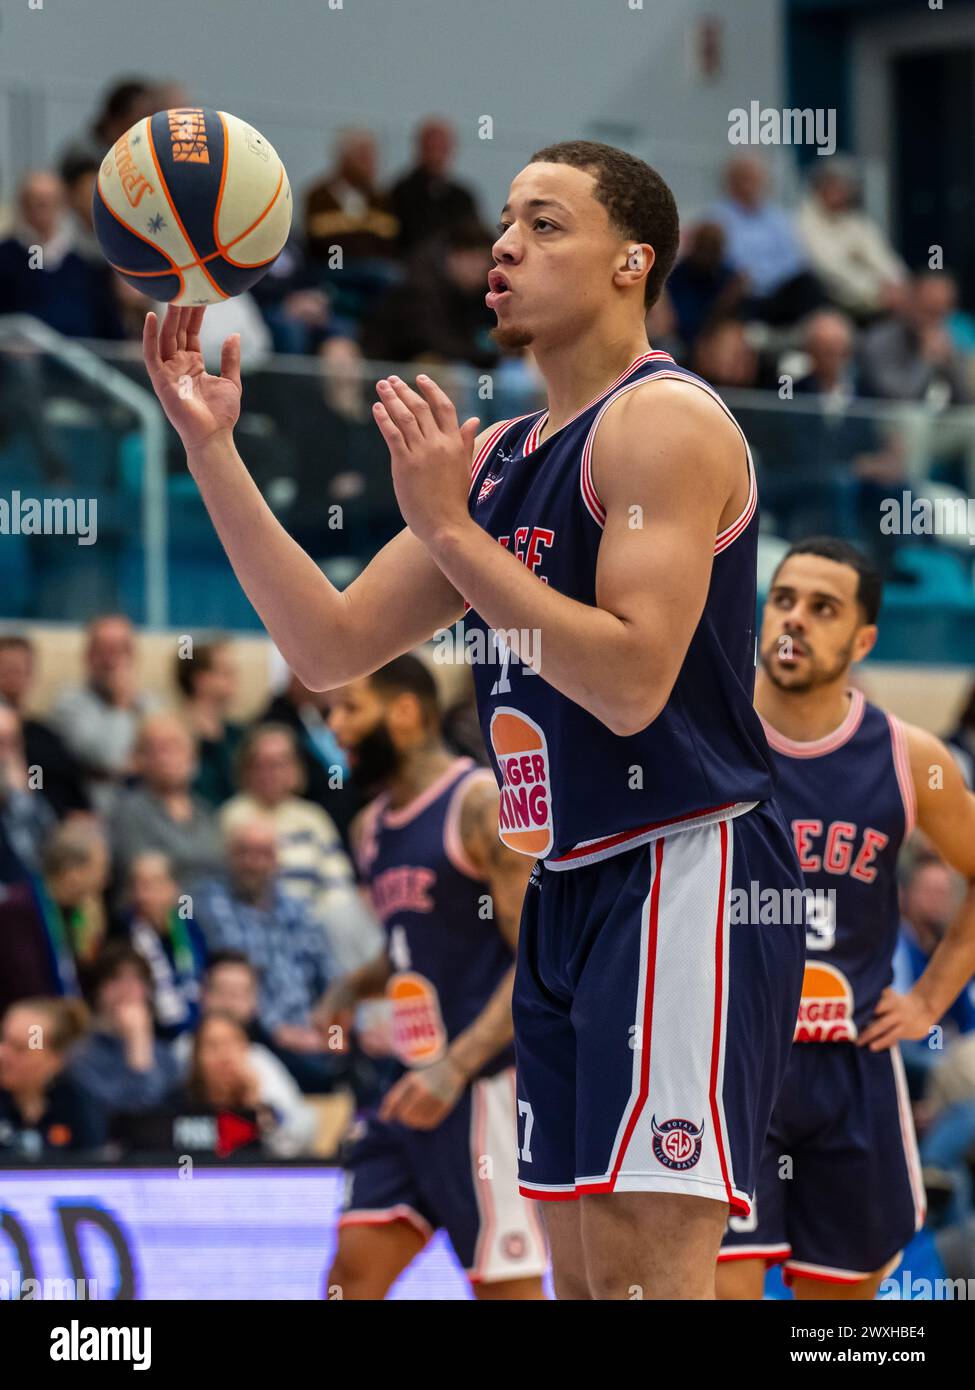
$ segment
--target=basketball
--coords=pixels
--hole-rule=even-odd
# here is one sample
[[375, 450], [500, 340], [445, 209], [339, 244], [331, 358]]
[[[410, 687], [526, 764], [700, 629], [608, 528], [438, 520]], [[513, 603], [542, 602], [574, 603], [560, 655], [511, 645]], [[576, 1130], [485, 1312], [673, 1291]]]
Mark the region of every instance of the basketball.
[[253, 126], [228, 113], [202, 108], [181, 108], [159, 111], [136, 122], [114, 145], [102, 161], [93, 197], [93, 217], [96, 236], [107, 261], [132, 286], [153, 299], [181, 305], [209, 305], [242, 293], [262, 277], [284, 246], [291, 225], [292, 195], [286, 171], [274, 148]]

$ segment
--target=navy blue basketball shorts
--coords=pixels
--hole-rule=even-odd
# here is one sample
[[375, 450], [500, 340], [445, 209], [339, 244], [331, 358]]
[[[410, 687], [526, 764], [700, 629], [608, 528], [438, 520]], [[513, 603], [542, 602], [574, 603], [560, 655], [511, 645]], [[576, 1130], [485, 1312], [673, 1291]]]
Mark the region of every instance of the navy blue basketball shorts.
[[756, 1258], [783, 1263], [786, 1280], [796, 1276], [838, 1283], [857, 1283], [889, 1267], [923, 1223], [925, 1198], [907, 1088], [899, 1048], [874, 1053], [851, 1042], [794, 1044], [762, 1159], [755, 1204], [748, 1219], [732, 1219], [721, 1250], [720, 1260]]
[[438, 1228], [444, 1228], [471, 1282], [491, 1282], [540, 1276], [548, 1266], [547, 1245], [535, 1209], [519, 1193], [517, 1184], [514, 1070], [510, 1066], [492, 1076], [475, 1081], [436, 1130], [420, 1130], [380, 1120], [374, 1112], [360, 1117], [353, 1132], [346, 1167], [346, 1190], [339, 1227], [406, 1221], [427, 1241]]
[[768, 1123], [788, 1059], [800, 1000], [804, 950], [802, 881], [791, 838], [775, 803], [765, 802], [737, 817], [663, 833], [649, 843], [589, 865], [558, 872], [536, 866], [525, 896], [513, 1004], [518, 1082], [520, 1189], [537, 1200], [567, 1200], [591, 1193], [651, 1191], [688, 1194], [728, 1202], [734, 1212], [749, 1212]]

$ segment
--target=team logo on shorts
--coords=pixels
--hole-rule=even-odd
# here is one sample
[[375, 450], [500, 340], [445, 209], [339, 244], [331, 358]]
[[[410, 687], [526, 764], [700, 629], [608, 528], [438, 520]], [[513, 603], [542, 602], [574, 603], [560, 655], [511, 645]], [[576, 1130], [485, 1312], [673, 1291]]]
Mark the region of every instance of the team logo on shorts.
[[680, 1118], [670, 1119], [659, 1125], [654, 1114], [651, 1121], [653, 1136], [653, 1152], [658, 1161], [664, 1166], [673, 1170], [684, 1171], [696, 1165], [701, 1155], [704, 1123], [694, 1126], [690, 1121]]
[[510, 1260], [521, 1260], [527, 1255], [527, 1240], [525, 1234], [520, 1231], [512, 1231], [507, 1233], [502, 1237], [501, 1246], [503, 1254]]

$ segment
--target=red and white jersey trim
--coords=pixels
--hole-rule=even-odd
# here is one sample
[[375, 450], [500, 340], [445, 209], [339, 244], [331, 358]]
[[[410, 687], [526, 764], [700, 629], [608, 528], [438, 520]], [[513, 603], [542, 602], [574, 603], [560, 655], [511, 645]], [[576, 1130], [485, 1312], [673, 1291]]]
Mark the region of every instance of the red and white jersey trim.
[[561, 871], [587, 866], [617, 854], [651, 842], [663, 836], [732, 819], [753, 809], [759, 803], [752, 801], [728, 803], [674, 817], [596, 839], [581, 842], [559, 857], [540, 860], [546, 869]]
[[835, 751], [850, 741], [856, 733], [862, 721], [866, 705], [865, 697], [860, 690], [850, 689], [850, 706], [842, 722], [830, 733], [817, 740], [798, 741], [787, 738], [763, 719], [762, 721], [768, 743], [775, 751], [793, 758], [818, 758]]
[[[626, 392], [662, 379], [680, 380], [705, 392], [715, 400], [740, 434], [745, 450], [748, 468], [749, 488], [745, 505], [738, 518], [715, 537], [714, 554], [718, 554], [729, 546], [747, 527], [757, 508], [757, 480], [750, 448], [740, 425], [719, 395], [704, 382], [697, 381], [678, 371], [660, 370], [649, 376], [614, 389], [599, 411], [589, 431], [584, 445], [580, 475], [580, 489], [583, 502], [592, 518], [601, 528], [605, 525], [606, 511], [596, 489], [592, 474], [592, 452], [596, 431], [603, 415], [612, 403]], [[650, 357], [668, 357], [668, 354], [650, 354]]]
[[769, 1264], [779, 1263], [788, 1259], [792, 1247], [787, 1243], [775, 1245], [727, 1246], [721, 1248], [718, 1258], [719, 1262], [732, 1262], [738, 1260], [762, 1259]]
[[406, 1204], [397, 1204], [388, 1208], [378, 1209], [351, 1209], [341, 1214], [337, 1223], [340, 1228], [344, 1226], [382, 1225], [401, 1220], [414, 1227], [425, 1241], [430, 1239], [434, 1233], [433, 1227], [412, 1207]]
[[906, 731], [902, 722], [895, 716], [886, 711], [891, 737], [895, 773], [904, 807], [905, 819], [905, 839], [910, 835], [916, 825], [916, 794], [910, 762]]

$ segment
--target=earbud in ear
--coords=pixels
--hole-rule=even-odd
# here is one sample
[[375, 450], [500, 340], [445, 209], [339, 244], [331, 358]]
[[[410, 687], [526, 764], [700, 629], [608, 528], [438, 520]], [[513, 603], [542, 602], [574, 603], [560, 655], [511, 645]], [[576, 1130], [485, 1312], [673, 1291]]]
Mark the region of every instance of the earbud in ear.
[[630, 270], [640, 270], [643, 266], [643, 256], [642, 251], [638, 248], [633, 248], [629, 253], [627, 265]]

